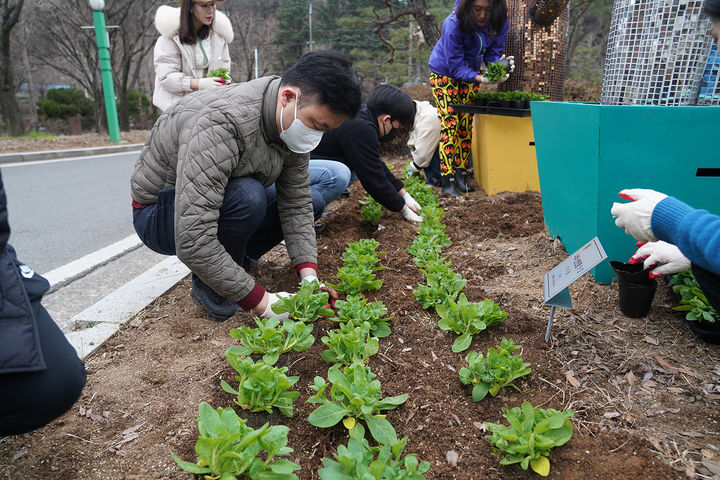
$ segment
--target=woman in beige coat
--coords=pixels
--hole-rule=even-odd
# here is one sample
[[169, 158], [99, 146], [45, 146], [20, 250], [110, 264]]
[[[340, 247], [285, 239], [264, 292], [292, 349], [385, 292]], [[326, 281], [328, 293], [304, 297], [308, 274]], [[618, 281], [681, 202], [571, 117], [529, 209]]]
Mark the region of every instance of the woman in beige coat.
[[153, 96], [153, 104], [164, 111], [188, 93], [193, 91], [220, 87], [226, 84], [220, 77], [205, 78], [208, 72], [220, 68], [230, 69], [230, 58], [228, 45], [233, 39], [232, 27], [229, 18], [217, 9], [217, 0], [183, 0], [180, 8], [162, 6], [158, 8], [155, 18], [155, 26], [160, 34], [154, 49], [155, 85]]

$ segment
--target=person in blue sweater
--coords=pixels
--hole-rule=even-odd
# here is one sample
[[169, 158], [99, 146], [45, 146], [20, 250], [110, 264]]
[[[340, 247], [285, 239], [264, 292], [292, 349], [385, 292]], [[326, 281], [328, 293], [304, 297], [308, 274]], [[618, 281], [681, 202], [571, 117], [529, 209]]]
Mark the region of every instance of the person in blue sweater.
[[380, 142], [392, 140], [398, 131], [412, 128], [415, 116], [416, 105], [409, 95], [397, 87], [387, 84], [382, 84], [373, 88], [357, 116], [346, 120], [336, 129], [325, 132], [320, 143], [311, 153], [310, 168], [311, 176], [316, 165], [332, 163], [337, 184], [343, 179], [342, 185], [336, 189], [338, 195], [358, 178], [367, 193], [382, 206], [393, 212], [400, 212], [405, 219], [412, 222], [421, 222], [422, 218], [418, 214], [421, 207], [404, 188], [404, 184], [390, 171], [380, 157]]
[[[472, 94], [478, 91], [480, 83], [499, 83], [508, 79], [509, 73], [493, 81], [485, 76], [487, 65], [505, 59], [503, 52], [509, 27], [506, 0], [456, 0], [454, 10], [443, 22], [441, 38], [434, 47], [429, 59], [430, 82], [441, 125], [439, 149], [441, 168], [442, 191], [452, 196], [458, 196], [457, 192], [466, 193], [473, 190], [467, 183], [467, 166], [471, 146], [472, 124], [472, 114], [455, 112], [452, 105], [468, 104]], [[511, 73], [514, 69], [514, 57], [508, 56], [507, 61]]]
[[631, 263], [643, 261], [646, 268], [658, 264], [650, 273], [651, 278], [680, 272], [691, 268], [697, 282], [716, 311], [720, 312], [720, 217], [701, 209], [696, 209], [677, 199], [651, 189], [624, 189], [618, 194], [631, 203], [614, 203], [611, 210], [617, 226], [622, 228], [639, 242], [646, 242], [631, 256]]
[[[614, 203], [611, 210], [617, 226], [622, 228], [639, 242], [646, 242], [631, 256], [631, 262], [636, 263], [643, 261], [645, 267], [660, 264], [649, 273], [651, 278], [680, 272], [691, 268], [696, 280], [715, 310], [720, 313], [720, 217], [705, 210], [696, 209], [675, 198], [653, 190], [645, 189], [624, 189], [618, 194], [632, 203]], [[710, 17], [711, 25], [710, 33], [720, 50], [720, 0], [705, 0], [704, 12]]]

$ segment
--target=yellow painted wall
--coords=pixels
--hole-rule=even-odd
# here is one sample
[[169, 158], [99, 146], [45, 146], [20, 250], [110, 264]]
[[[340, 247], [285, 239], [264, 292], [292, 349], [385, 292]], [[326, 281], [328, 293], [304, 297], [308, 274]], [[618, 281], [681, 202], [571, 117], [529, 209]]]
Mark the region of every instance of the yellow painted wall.
[[482, 114], [475, 114], [473, 124], [472, 150], [474, 175], [476, 181], [489, 196], [504, 191], [520, 192], [529, 190], [540, 191], [539, 180], [531, 117], [518, 117]]

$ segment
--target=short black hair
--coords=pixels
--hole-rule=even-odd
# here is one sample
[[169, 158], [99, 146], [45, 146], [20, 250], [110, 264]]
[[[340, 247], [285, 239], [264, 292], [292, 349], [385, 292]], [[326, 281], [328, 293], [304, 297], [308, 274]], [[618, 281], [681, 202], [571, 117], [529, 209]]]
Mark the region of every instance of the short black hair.
[[389, 114], [391, 118], [399, 120], [402, 125], [409, 128], [413, 126], [416, 108], [416, 104], [409, 95], [398, 87], [388, 84], [380, 84], [373, 88], [369, 94], [366, 103], [369, 108], [377, 115]]
[[710, 16], [714, 20], [720, 20], [720, 0], [705, 0], [704, 5], [704, 10], [706, 14]]
[[357, 74], [352, 68], [352, 61], [336, 50], [320, 50], [310, 52], [304, 55], [282, 75], [280, 86], [290, 85], [299, 87], [304, 94], [319, 104], [328, 106], [331, 111], [351, 118], [356, 116], [361, 106], [361, 92]]

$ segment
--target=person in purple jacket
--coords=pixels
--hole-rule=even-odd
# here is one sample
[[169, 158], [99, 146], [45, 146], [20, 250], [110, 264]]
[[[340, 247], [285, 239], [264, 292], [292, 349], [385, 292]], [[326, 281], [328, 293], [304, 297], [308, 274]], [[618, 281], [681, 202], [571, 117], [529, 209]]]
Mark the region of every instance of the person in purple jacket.
[[[467, 104], [472, 93], [478, 91], [479, 83], [499, 83], [508, 79], [509, 73], [492, 82], [483, 73], [489, 63], [505, 60], [503, 53], [509, 25], [505, 0], [456, 0], [454, 10], [443, 22], [441, 38], [434, 47], [429, 59], [430, 81], [441, 124], [440, 149], [442, 191], [452, 196], [458, 196], [458, 191], [465, 193], [473, 190], [467, 184], [467, 167], [471, 144], [472, 118], [471, 114], [455, 112], [451, 105]], [[514, 57], [510, 56], [506, 59], [512, 73], [514, 69]]]

